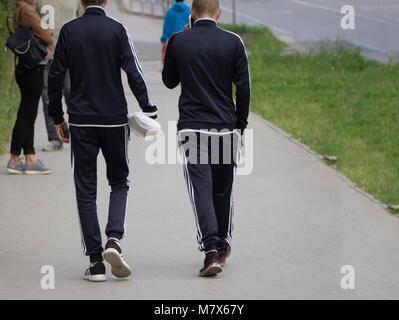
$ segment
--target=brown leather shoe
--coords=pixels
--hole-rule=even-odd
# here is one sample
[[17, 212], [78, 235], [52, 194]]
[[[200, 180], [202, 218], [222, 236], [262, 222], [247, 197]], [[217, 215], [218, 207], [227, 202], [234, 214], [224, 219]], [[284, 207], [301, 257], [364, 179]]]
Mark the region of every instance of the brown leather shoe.
[[216, 252], [211, 252], [206, 255], [204, 263], [204, 267], [200, 270], [199, 275], [201, 277], [210, 277], [215, 276], [223, 271], [223, 269], [220, 262], [218, 253]]

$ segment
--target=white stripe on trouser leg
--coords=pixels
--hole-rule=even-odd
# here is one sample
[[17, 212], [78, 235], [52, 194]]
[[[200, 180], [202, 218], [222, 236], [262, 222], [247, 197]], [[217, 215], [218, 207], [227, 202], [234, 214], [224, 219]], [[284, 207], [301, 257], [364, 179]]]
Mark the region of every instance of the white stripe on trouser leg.
[[[124, 222], [124, 231], [123, 233], [122, 238], [126, 237], [127, 233], [127, 214], [129, 199], [130, 186], [130, 182], [128, 179], [127, 182], [129, 188], [127, 192], [126, 201], [125, 213]], [[129, 144], [128, 137], [128, 126], [126, 126], [125, 129], [125, 155], [127, 167], [130, 172], [129, 168], [128, 149], [128, 142]]]
[[202, 250], [204, 249], [203, 244], [203, 236], [200, 227], [198, 213], [195, 198], [194, 188], [191, 180], [189, 174], [188, 165], [186, 164], [185, 163], [184, 167], [187, 185], [188, 185], [189, 193], [193, 209], [195, 215], [195, 219], [197, 228], [197, 241], [200, 245], [199, 249]]
[[197, 240], [200, 245], [202, 242], [202, 233], [200, 229], [199, 223], [198, 212], [196, 206], [195, 198], [194, 189], [191, 179], [190, 179], [188, 167], [187, 163], [185, 163], [184, 166], [184, 172], [186, 180], [187, 185], [188, 187], [189, 197], [192, 204], [193, 211], [195, 215], [196, 224], [197, 228]]
[[200, 245], [199, 248], [200, 250], [204, 250], [204, 249], [202, 241], [203, 238], [199, 223], [199, 219], [195, 201], [194, 188], [191, 180], [189, 174], [188, 166], [188, 162], [183, 145], [179, 138], [178, 144], [179, 142], [180, 149], [179, 147], [183, 160], [183, 170], [187, 185], [189, 197], [191, 202], [195, 218], [197, 229], [197, 241]]
[[[237, 131], [236, 133], [238, 136], [237, 146], [236, 157], [234, 160], [236, 162], [234, 168], [233, 173], [232, 190], [231, 188], [230, 202], [229, 223], [228, 235], [227, 236], [225, 240], [230, 246], [232, 243], [232, 232], [234, 228], [233, 222], [234, 216], [234, 195], [233, 197], [234, 190], [234, 186], [237, 172], [237, 168], [239, 164], [240, 160], [241, 148], [241, 137], [240, 135]], [[234, 146], [234, 136], [232, 136], [233, 140], [233, 148]]]
[[[77, 213], [78, 217], [80, 233], [81, 237], [81, 244], [82, 250], [84, 255], [86, 255], [87, 249], [84, 238], [83, 233], [82, 225], [80, 217], [78, 205], [78, 200], [76, 195], [76, 197]], [[75, 160], [74, 153], [72, 148], [71, 146], [72, 164], [72, 173], [74, 180], [75, 178]], [[72, 147], [72, 137], [70, 137], [70, 142]], [[76, 191], [75, 192], [76, 194]]]

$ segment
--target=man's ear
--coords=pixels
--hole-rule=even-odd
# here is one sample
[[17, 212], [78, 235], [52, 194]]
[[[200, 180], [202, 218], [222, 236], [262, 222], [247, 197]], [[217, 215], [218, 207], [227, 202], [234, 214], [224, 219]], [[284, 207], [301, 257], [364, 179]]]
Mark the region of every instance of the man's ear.
[[220, 19], [222, 12], [221, 8], [220, 10], [219, 8], [217, 15], [216, 14], [216, 19], [214, 20], [218, 21]]

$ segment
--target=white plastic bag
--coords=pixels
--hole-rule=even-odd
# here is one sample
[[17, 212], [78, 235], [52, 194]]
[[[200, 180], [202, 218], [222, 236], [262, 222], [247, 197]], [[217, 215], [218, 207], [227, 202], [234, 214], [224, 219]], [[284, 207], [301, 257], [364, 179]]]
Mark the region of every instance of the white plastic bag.
[[160, 123], [151, 118], [147, 116], [142, 112], [136, 112], [128, 115], [128, 121], [130, 128], [136, 136], [143, 137], [151, 135], [157, 135], [161, 130], [162, 129]]

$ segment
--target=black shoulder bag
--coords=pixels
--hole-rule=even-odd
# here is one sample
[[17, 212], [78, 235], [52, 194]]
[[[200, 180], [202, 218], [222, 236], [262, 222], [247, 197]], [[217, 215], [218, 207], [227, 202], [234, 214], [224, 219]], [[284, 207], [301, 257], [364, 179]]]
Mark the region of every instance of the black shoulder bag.
[[[42, 45], [36, 38], [33, 33], [32, 28], [22, 25], [21, 19], [23, 8], [22, 8], [19, 15], [19, 19], [12, 17], [7, 17], [6, 20], [7, 27], [10, 35], [6, 43], [6, 47], [10, 49], [15, 55], [15, 60], [18, 56], [20, 62], [24, 64], [27, 68], [32, 69], [36, 68], [39, 64], [47, 56], [48, 52], [45, 46]], [[14, 33], [11, 30], [9, 24], [10, 19], [14, 20], [18, 23], [19, 27]]]

